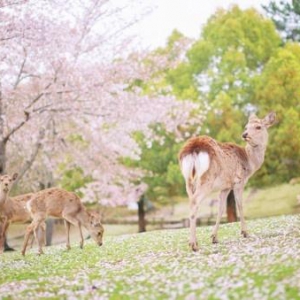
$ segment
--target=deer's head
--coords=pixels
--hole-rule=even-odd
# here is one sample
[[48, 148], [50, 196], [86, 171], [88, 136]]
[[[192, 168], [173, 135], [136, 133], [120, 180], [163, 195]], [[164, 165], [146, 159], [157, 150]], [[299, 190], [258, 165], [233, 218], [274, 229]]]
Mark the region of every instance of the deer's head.
[[89, 232], [91, 236], [97, 244], [97, 245], [102, 246], [103, 242], [102, 240], [103, 238], [104, 229], [101, 223], [101, 218], [99, 214], [94, 212], [90, 213], [89, 214]]
[[8, 194], [10, 191], [14, 181], [15, 181], [18, 176], [17, 172], [16, 174], [15, 172], [12, 176], [8, 175], [4, 175], [0, 176], [0, 189], [2, 193]]
[[242, 135], [242, 137], [249, 145], [253, 147], [260, 146], [266, 146], [268, 141], [268, 133], [267, 129], [275, 123], [276, 119], [276, 115], [274, 112], [270, 112], [265, 118], [261, 119], [259, 119], [256, 115], [252, 115], [250, 116], [244, 132]]

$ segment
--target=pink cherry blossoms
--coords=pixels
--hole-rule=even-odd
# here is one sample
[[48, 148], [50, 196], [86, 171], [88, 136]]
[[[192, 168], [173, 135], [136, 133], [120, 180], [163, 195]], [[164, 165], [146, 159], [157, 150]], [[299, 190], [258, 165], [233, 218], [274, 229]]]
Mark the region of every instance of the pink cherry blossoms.
[[[27, 189], [37, 189], [41, 181], [49, 180], [58, 181], [60, 175], [57, 171], [59, 163], [68, 161], [71, 166], [78, 165], [95, 180], [84, 190], [86, 201], [122, 204], [139, 196], [134, 194], [135, 186], [130, 182], [142, 176], [141, 170], [130, 170], [117, 162], [120, 156], [138, 156], [139, 150], [131, 135], [135, 130], [143, 131], [149, 141], [155, 137], [149, 128], [150, 123], [163, 123], [168, 131], [177, 133], [179, 140], [182, 134], [178, 130], [179, 126], [189, 123], [201, 125], [203, 116], [190, 118], [191, 111], [199, 108], [196, 104], [186, 101], [178, 101], [173, 97], [160, 94], [146, 95], [138, 88], [127, 89], [135, 78], [148, 79], [154, 74], [152, 68], [142, 67], [143, 54], [128, 55], [130, 48], [128, 34], [123, 38], [121, 33], [147, 11], [146, 7], [140, 6], [136, 17], [120, 18], [133, 4], [129, 1], [120, 8], [105, 0], [71, 1], [29, 1], [0, 1], [0, 8], [0, 62], [0, 153], [3, 153], [0, 163], [3, 172], [18, 171], [25, 175], [19, 184]], [[67, 138], [74, 134], [80, 135], [85, 145], [70, 144]], [[167, 59], [159, 67], [170, 67]], [[142, 183], [141, 190], [147, 187]]]

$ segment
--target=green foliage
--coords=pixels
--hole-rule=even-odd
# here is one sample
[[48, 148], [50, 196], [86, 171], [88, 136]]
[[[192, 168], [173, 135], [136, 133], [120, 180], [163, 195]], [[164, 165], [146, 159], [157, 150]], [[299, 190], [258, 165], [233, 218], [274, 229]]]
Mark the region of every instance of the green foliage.
[[271, 130], [269, 148], [266, 156], [265, 169], [258, 173], [257, 181], [261, 180], [266, 170], [269, 178], [266, 184], [288, 181], [292, 178], [300, 176], [300, 141], [299, 137], [300, 127], [300, 45], [291, 43], [286, 44], [284, 48], [279, 49], [266, 66], [258, 83], [256, 89], [256, 101], [253, 103], [258, 107], [262, 114], [266, 113], [271, 109], [277, 112], [278, 122]]
[[82, 198], [83, 194], [79, 189], [85, 186], [87, 183], [92, 182], [92, 176], [88, 175], [85, 175], [83, 171], [80, 167], [76, 166], [70, 169], [65, 169], [65, 166], [66, 165], [62, 164], [58, 167], [61, 169], [62, 173], [61, 179], [59, 183], [62, 188], [71, 191], [76, 192]]
[[[200, 101], [209, 107], [205, 123], [202, 129], [202, 133], [210, 135], [220, 141], [230, 141], [241, 143], [241, 136], [244, 126], [247, 121], [247, 115], [251, 109], [258, 110], [258, 114], [262, 117], [271, 110], [276, 111], [279, 122], [270, 131], [270, 142], [266, 155], [266, 160], [262, 168], [251, 181], [252, 185], [258, 186], [278, 183], [300, 175], [299, 158], [300, 153], [298, 133], [299, 132], [300, 106], [300, 48], [298, 44], [287, 44], [284, 48], [280, 47], [282, 43], [271, 20], [265, 18], [253, 9], [243, 10], [235, 6], [228, 11], [220, 9], [207, 22], [198, 41], [193, 44], [186, 54], [187, 60], [180, 64], [177, 69], [169, 71], [167, 77], [173, 88], [174, 94], [181, 98], [188, 96], [195, 101]], [[196, 90], [196, 94], [189, 93]]]
[[141, 132], [135, 132], [134, 137], [141, 150], [140, 158], [137, 161], [126, 157], [122, 162], [127, 166], [140, 168], [146, 172], [142, 180], [148, 184], [149, 188], [147, 192], [147, 197], [152, 200], [160, 204], [164, 204], [169, 203], [170, 199], [172, 196], [184, 193], [184, 186], [177, 158], [178, 153], [181, 145], [175, 141], [175, 136], [171, 133], [167, 133], [160, 123], [152, 127], [157, 138], [150, 142], [145, 137]]
[[[204, 28], [200, 43], [202, 43], [202, 48], [208, 48], [211, 50], [203, 53], [202, 56], [206, 54], [206, 59], [202, 58], [200, 62], [204, 61], [204, 65], [198, 67], [199, 72], [194, 73], [194, 78], [203, 78], [195, 82], [201, 92], [202, 97], [208, 100], [211, 105], [220, 93], [226, 92], [232, 100], [233, 104], [232, 109], [242, 109], [251, 100], [253, 93], [252, 87], [254, 78], [259, 74], [259, 69], [270, 57], [277, 48], [280, 42], [280, 40], [271, 21], [265, 19], [254, 10], [250, 9], [244, 11], [235, 6], [231, 10], [227, 11], [221, 10], [211, 17]], [[186, 56], [190, 59], [191, 64], [197, 60], [199, 54], [194, 58], [195, 52], [194, 45]], [[196, 50], [199, 49], [199, 43], [195, 43]]]
[[[261, 186], [275, 184], [300, 176], [300, 141], [299, 137], [300, 119], [300, 48], [298, 44], [289, 43], [284, 46], [272, 21], [266, 18], [253, 9], [242, 10], [234, 5], [230, 10], [219, 9], [208, 21], [204, 27], [200, 37], [188, 49], [184, 58], [176, 64], [170, 64], [171, 68], [161, 69], [159, 73], [153, 73], [153, 78], [144, 85], [144, 92], [149, 94], [154, 83], [154, 90], [164, 91], [164, 87], [172, 86], [171, 92], [179, 99], [188, 99], [202, 104], [203, 110], [207, 112], [201, 134], [208, 134], [220, 141], [242, 142], [241, 135], [250, 111], [256, 110], [260, 118], [273, 109], [278, 115], [278, 123], [270, 131], [270, 142], [267, 150], [265, 162], [260, 170], [250, 181], [250, 185]], [[173, 135], [162, 131], [158, 134], [165, 142], [154, 141], [150, 148], [142, 135], [137, 140], [141, 147], [142, 153], [140, 161], [131, 164], [148, 171], [145, 181], [150, 185], [149, 197], [163, 202], [166, 197], [182, 193], [184, 187], [176, 157], [179, 149]], [[179, 41], [183, 41], [184, 37], [179, 32], [173, 32], [166, 47], [158, 49], [154, 54], [165, 55], [167, 60], [178, 60], [180, 51], [176, 47]]]

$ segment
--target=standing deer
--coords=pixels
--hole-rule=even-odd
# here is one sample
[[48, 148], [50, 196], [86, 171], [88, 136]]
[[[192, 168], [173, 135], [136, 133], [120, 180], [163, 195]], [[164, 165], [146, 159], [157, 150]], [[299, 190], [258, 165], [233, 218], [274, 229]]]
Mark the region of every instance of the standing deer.
[[198, 245], [196, 235], [196, 219], [199, 206], [205, 197], [215, 190], [219, 190], [219, 208], [216, 223], [212, 235], [212, 243], [218, 243], [217, 234], [220, 222], [225, 206], [225, 202], [230, 190], [234, 191], [237, 206], [239, 211], [241, 223], [241, 233], [244, 238], [248, 236], [243, 210], [242, 197], [244, 187], [248, 180], [261, 166], [263, 162], [268, 141], [268, 134], [267, 129], [275, 123], [276, 116], [274, 112], [270, 112], [265, 118], [260, 119], [254, 115], [250, 116], [242, 137], [247, 143], [245, 148], [239, 146], [231, 143], [220, 143], [210, 137], [206, 136], [194, 137], [188, 140], [179, 153], [179, 158], [181, 170], [186, 184], [186, 189], [190, 203], [190, 238], [189, 245], [193, 251], [198, 251]]
[[8, 175], [4, 175], [0, 176], [0, 214], [1, 216], [2, 209], [8, 198], [8, 196], [12, 187], [12, 186], [18, 175], [16, 172], [13, 176]]
[[[33, 193], [30, 193], [13, 197], [8, 196], [12, 186], [18, 175], [16, 172], [13, 176], [7, 175], [0, 176], [0, 215], [1, 219], [0, 240], [0, 253], [4, 252], [4, 244], [6, 236], [6, 233], [10, 224], [15, 222], [19, 223], [23, 223], [27, 222], [31, 220], [31, 216], [26, 208], [26, 204], [30, 199], [33, 195]], [[41, 224], [41, 228], [45, 232], [45, 224]], [[41, 232], [37, 234], [43, 234]]]
[[58, 188], [49, 188], [41, 191], [33, 195], [33, 196], [27, 203], [27, 208], [31, 216], [32, 220], [31, 224], [27, 227], [22, 250], [22, 254], [25, 255], [26, 250], [30, 235], [34, 233], [38, 242], [38, 254], [42, 254], [43, 252], [42, 248], [43, 242], [41, 238], [37, 233], [38, 228], [44, 224], [47, 217], [55, 217], [64, 219], [67, 231], [67, 241], [66, 245], [67, 249], [70, 249], [70, 241], [69, 236], [71, 224], [78, 226], [81, 238], [80, 243], [80, 247], [83, 248], [84, 240], [81, 227], [82, 224], [87, 229], [91, 236], [100, 247], [102, 244], [102, 239], [104, 230], [101, 224], [99, 215], [95, 213], [91, 213], [86, 210], [79, 197], [74, 193]]
[[[11, 223], [25, 223], [31, 221], [31, 216], [29, 212], [26, 207], [26, 204], [31, 198], [34, 194], [31, 193], [20, 195], [13, 197], [9, 197], [3, 206], [1, 212], [6, 221], [1, 224], [3, 229], [0, 238], [0, 253], [4, 252], [4, 244], [8, 229]], [[41, 227], [42, 232], [38, 233], [43, 235], [46, 229], [45, 224], [44, 223]], [[34, 239], [32, 239], [32, 245]]]
[[7, 227], [8, 219], [5, 213], [5, 208], [9, 200], [9, 194], [13, 184], [16, 179], [18, 175], [16, 172], [13, 176], [8, 175], [4, 175], [0, 176], [0, 219], [1, 223], [0, 230], [0, 252], [4, 251], [3, 250], [4, 240], [4, 235], [6, 227]]

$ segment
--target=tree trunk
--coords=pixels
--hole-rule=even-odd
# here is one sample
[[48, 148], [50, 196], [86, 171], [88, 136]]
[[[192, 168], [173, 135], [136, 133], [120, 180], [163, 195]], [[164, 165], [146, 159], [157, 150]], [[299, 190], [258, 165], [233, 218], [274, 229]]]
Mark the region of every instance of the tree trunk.
[[52, 242], [53, 233], [54, 225], [54, 220], [52, 219], [47, 219], [46, 222], [46, 246], [51, 246]]
[[[0, 175], [3, 175], [5, 173], [6, 163], [6, 142], [2, 140], [0, 142]], [[2, 241], [4, 244], [4, 251], [14, 251], [14, 249], [9, 246], [7, 242], [6, 236], [3, 237], [4, 241]], [[2, 117], [1, 115], [0, 117]]]
[[233, 191], [234, 190], [231, 190], [227, 198], [227, 220], [230, 224], [230, 222], [235, 222], [237, 221], [237, 217], [236, 206], [235, 197]]
[[144, 232], [146, 231], [146, 227], [145, 212], [144, 201], [144, 197], [142, 196], [138, 202], [138, 220], [139, 232]]
[[6, 141], [5, 143], [2, 139], [0, 142], [0, 174], [4, 174], [5, 173], [6, 161]]

